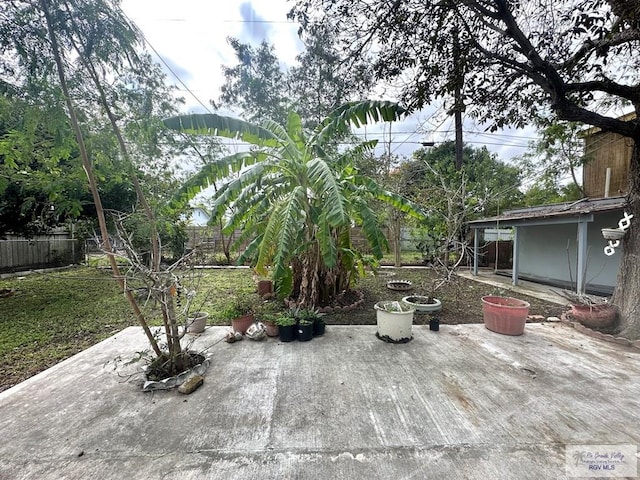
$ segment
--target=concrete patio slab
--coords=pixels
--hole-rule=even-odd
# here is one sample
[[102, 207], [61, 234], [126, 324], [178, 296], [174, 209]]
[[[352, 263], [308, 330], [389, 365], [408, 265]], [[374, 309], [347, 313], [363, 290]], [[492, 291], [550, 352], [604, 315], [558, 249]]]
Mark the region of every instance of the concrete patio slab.
[[377, 479], [528, 479], [565, 479], [565, 447], [569, 444], [640, 445], [640, 353], [636, 350], [587, 337], [564, 324], [527, 324], [524, 336], [510, 337], [492, 333], [480, 325], [442, 326], [440, 332], [414, 326], [414, 341], [397, 346], [376, 340], [374, 326], [329, 326], [326, 335], [305, 343], [254, 342], [247, 340], [230, 345], [221, 341], [228, 328], [213, 326], [197, 338], [194, 348], [207, 350], [212, 362], [203, 386], [187, 397], [174, 391], [144, 393], [102, 365], [119, 355], [126, 356], [147, 347], [141, 329], [133, 327], [0, 394], [0, 479], [7, 479]]

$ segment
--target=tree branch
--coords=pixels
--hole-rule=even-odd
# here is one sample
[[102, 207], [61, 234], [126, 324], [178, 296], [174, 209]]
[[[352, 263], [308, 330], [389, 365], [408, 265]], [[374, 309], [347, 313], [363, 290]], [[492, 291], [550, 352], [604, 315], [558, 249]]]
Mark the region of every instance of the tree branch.
[[632, 86], [622, 85], [607, 79], [607, 80], [594, 81], [570, 83], [566, 84], [566, 92], [584, 92], [599, 91], [624, 98], [629, 100], [632, 102], [640, 102], [640, 85]]

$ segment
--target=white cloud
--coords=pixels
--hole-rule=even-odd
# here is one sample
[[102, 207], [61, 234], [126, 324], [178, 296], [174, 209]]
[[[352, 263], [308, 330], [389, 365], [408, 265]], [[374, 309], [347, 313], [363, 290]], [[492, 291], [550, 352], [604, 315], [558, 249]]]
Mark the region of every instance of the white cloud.
[[[218, 100], [223, 82], [221, 65], [233, 65], [236, 61], [233, 50], [225, 40], [230, 36], [237, 37], [242, 41], [257, 44], [264, 39], [275, 46], [277, 56], [285, 66], [291, 66], [303, 46], [297, 36], [298, 26], [287, 21], [286, 15], [292, 4], [286, 0], [219, 0], [215, 2], [208, 0], [123, 0], [121, 5], [123, 10], [140, 29], [152, 47], [156, 50], [201, 102], [208, 106], [210, 100]], [[411, 156], [412, 152], [421, 147], [420, 142], [425, 141], [439, 142], [453, 139], [452, 119], [436, 121], [431, 110], [428, 109], [392, 126], [392, 152], [398, 155]], [[527, 139], [490, 134], [474, 135], [466, 133], [465, 140], [477, 147], [484, 145], [505, 161], [526, 151]], [[175, 77], [166, 69], [169, 81], [177, 85], [186, 101], [186, 111], [201, 112], [205, 109], [185, 89]], [[368, 127], [369, 138], [381, 138], [382, 124]], [[512, 135], [534, 137], [533, 129], [523, 132], [507, 132]], [[474, 125], [465, 123], [465, 130], [474, 131], [483, 130]]]
[[[149, 43], [171, 67], [199, 100], [208, 105], [209, 100], [218, 98], [223, 80], [221, 66], [235, 64], [234, 50], [226, 42], [227, 37], [239, 37], [242, 41], [257, 44], [263, 39], [275, 44], [279, 58], [290, 65], [302, 47], [296, 36], [297, 26], [286, 21], [286, 14], [289, 8], [284, 0], [254, 2], [234, 0], [213, 2], [209, 0], [157, 0], [151, 1], [123, 0], [121, 7], [126, 14], [140, 29]], [[176, 78], [165, 68], [171, 82], [176, 84], [182, 91], [189, 111], [203, 111], [198, 101], [188, 93]]]

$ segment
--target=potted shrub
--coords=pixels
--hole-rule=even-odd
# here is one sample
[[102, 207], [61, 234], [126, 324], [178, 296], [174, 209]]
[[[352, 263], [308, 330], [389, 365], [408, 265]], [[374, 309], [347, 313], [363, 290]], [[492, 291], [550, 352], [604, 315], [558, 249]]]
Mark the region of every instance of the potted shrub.
[[280, 341], [285, 342], [290, 342], [295, 340], [296, 336], [297, 326], [297, 322], [295, 316], [292, 312], [284, 312], [277, 317], [276, 322], [278, 326], [278, 334]]
[[409, 305], [396, 301], [382, 301], [373, 305], [377, 315], [377, 329], [376, 336], [380, 339], [392, 343], [406, 343], [412, 339], [412, 326], [415, 309]]
[[515, 336], [523, 334], [530, 305], [529, 303], [512, 297], [489, 296], [482, 297], [484, 324], [486, 328], [494, 332], [502, 334]]
[[265, 327], [266, 335], [272, 337], [278, 337], [278, 326], [276, 322], [277, 318], [280, 316], [280, 308], [277, 302], [271, 301], [266, 301], [258, 307], [255, 313], [257, 320], [263, 323]]
[[568, 314], [571, 318], [577, 321], [586, 327], [599, 330], [602, 329], [606, 330], [614, 327], [618, 319], [618, 309], [614, 304], [610, 303], [608, 299], [595, 297], [585, 294], [579, 294], [571, 292], [565, 290], [561, 292], [553, 291], [562, 296], [570, 301], [570, 310]]
[[244, 335], [249, 326], [254, 322], [253, 311], [251, 303], [245, 300], [240, 299], [236, 299], [229, 304], [222, 310], [221, 314], [224, 319], [230, 320], [233, 330], [239, 332]]

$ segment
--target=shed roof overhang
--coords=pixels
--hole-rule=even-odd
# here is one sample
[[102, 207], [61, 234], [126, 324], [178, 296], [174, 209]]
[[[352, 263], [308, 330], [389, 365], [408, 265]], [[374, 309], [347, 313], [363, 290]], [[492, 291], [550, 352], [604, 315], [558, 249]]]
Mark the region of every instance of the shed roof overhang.
[[493, 228], [498, 224], [503, 227], [518, 226], [552, 225], [552, 224], [589, 222], [593, 221], [593, 213], [623, 210], [626, 205], [626, 198], [621, 196], [595, 199], [586, 198], [575, 202], [539, 206], [506, 211], [501, 215], [476, 220], [468, 222], [468, 226], [473, 229]]

